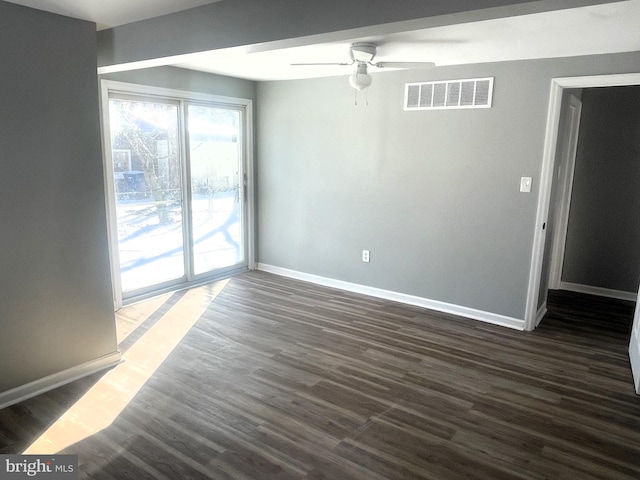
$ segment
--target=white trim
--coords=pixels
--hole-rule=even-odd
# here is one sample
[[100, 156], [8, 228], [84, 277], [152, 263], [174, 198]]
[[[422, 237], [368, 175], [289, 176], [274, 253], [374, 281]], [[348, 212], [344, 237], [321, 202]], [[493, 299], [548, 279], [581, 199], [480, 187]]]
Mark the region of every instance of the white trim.
[[208, 102], [245, 106], [253, 102], [249, 99], [224, 96], [185, 90], [175, 89], [123, 82], [102, 79], [101, 83], [107, 91], [111, 91], [148, 96], [156, 96], [172, 100], [186, 100]]
[[615, 290], [594, 286], [573, 283], [561, 281], [559, 285], [560, 289], [575, 292], [623, 300], [632, 301], [636, 301], [638, 293]]
[[575, 77], [568, 77], [556, 78], [551, 81], [556, 83], [562, 88], [589, 88], [596, 87], [619, 86], [623, 86], [636, 85], [640, 84], [640, 73], [611, 74]]
[[247, 197], [246, 206], [246, 217], [245, 221], [247, 248], [247, 268], [251, 270], [255, 269], [256, 263], [256, 243], [257, 233], [255, 228], [256, 214], [255, 201], [255, 171], [254, 158], [255, 144], [254, 146], [253, 104], [252, 100], [247, 99], [245, 105], [245, 116], [244, 120], [245, 132], [245, 148], [244, 155], [245, 163], [244, 167], [246, 172], [248, 181], [246, 187]]
[[0, 409], [4, 408], [23, 401], [84, 377], [112, 367], [120, 363], [121, 359], [121, 354], [118, 350], [112, 353], [42, 378], [4, 392], [0, 393]]
[[547, 304], [546, 300], [539, 308], [537, 313], [536, 320], [536, 327], [538, 326], [548, 311]]
[[634, 383], [636, 393], [640, 395], [640, 339], [634, 331], [633, 331], [630, 339], [629, 350], [629, 355], [632, 372]]
[[117, 310], [123, 306], [120, 272], [118, 267], [120, 264], [117, 228], [117, 213], [111, 202], [116, 199], [115, 188], [115, 183], [113, 171], [112, 148], [110, 129], [108, 102], [109, 82], [102, 79], [100, 86], [100, 100], [99, 104], [101, 116], [101, 126], [103, 153], [103, 168], [105, 192], [105, 202], [107, 217], [108, 246], [110, 262], [111, 277], [113, 296], [114, 310]]
[[553, 232], [554, 236], [552, 245], [549, 284], [549, 289], [558, 289], [561, 281], [561, 277], [563, 268], [572, 192], [581, 116], [582, 102], [575, 95], [569, 95], [567, 103], [567, 115], [565, 122], [563, 136], [562, 155], [559, 159], [560, 163], [558, 177], [558, 191], [556, 203], [556, 212]]
[[549, 103], [545, 141], [541, 171], [540, 184], [534, 231], [534, 235], [527, 298], [525, 310], [525, 330], [533, 330], [535, 325], [544, 254], [546, 231], [544, 227], [547, 221], [550, 199], [553, 170], [557, 140], [557, 136], [562, 95], [562, 88], [558, 86], [554, 78], [551, 83], [551, 91]]
[[257, 269], [263, 271], [291, 278], [338, 289], [393, 301], [468, 318], [523, 331], [524, 325], [524, 320], [447, 303], [415, 296], [368, 286], [315, 275], [279, 267], [258, 262]]
[[549, 207], [557, 141], [560, 111], [563, 88], [580, 88], [633, 85], [640, 84], [640, 73], [632, 73], [630, 74], [620, 74], [559, 78], [551, 79], [551, 86], [541, 172], [536, 218], [534, 228], [534, 238], [531, 258], [524, 326], [525, 330], [534, 330], [537, 312], [537, 303], [539, 295], [544, 255], [546, 230], [542, 229], [548, 220]]
[[629, 357], [635, 389], [636, 393], [640, 395], [640, 302], [636, 302], [633, 324], [630, 338], [629, 349]]

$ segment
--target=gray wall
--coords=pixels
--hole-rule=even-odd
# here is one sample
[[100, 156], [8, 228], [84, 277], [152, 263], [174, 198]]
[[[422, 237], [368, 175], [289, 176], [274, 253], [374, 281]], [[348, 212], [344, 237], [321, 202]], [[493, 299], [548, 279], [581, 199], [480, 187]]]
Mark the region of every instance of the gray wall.
[[[359, 105], [354, 107], [354, 92], [347, 84], [346, 77], [282, 82], [267, 82], [258, 84], [259, 261], [267, 264], [450, 303], [517, 318], [524, 318], [551, 77], [632, 71], [640, 62], [640, 53], [437, 68], [433, 72], [405, 71], [374, 74], [367, 107], [361, 94]], [[402, 105], [405, 82], [481, 77], [495, 76], [493, 109], [403, 112]], [[531, 194], [518, 193], [520, 176], [533, 176], [534, 182]], [[371, 264], [360, 262], [361, 249], [371, 249]]]
[[0, 122], [0, 218], [2, 226], [0, 239], [0, 393], [117, 351], [107, 244], [97, 90], [95, 25], [18, 6], [0, 1]]
[[246, 80], [170, 67], [157, 67], [152, 68], [100, 75], [99, 79], [111, 80], [144, 85], [203, 93], [213, 95], [217, 95], [255, 100], [255, 82]]
[[640, 191], [638, 187], [640, 181], [640, 87], [626, 87], [585, 89], [582, 98], [583, 104], [563, 270], [562, 281], [626, 292], [637, 292], [640, 275]]

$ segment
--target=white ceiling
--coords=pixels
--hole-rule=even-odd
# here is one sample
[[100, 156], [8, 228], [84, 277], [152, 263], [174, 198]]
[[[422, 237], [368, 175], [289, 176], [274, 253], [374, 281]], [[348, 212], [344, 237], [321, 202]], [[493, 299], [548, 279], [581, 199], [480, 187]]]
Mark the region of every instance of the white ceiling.
[[6, 0], [8, 2], [84, 20], [96, 22], [98, 29], [108, 28], [167, 14], [215, 2], [221, 0]]
[[[349, 44], [356, 41], [373, 41], [379, 46], [376, 61], [431, 61], [439, 65], [450, 65], [526, 59], [547, 58], [635, 51], [640, 51], [640, 0], [627, 0], [612, 3], [519, 16], [400, 32], [388, 26], [370, 27], [353, 32], [343, 32], [279, 42], [186, 55], [152, 62], [153, 65], [166, 64], [197, 70], [255, 80], [274, 80], [351, 74], [351, 67], [291, 67], [290, 63], [311, 62], [349, 62]], [[217, 1], [203, 0], [7, 0], [23, 5], [96, 22], [99, 27], [115, 26], [174, 12]]]

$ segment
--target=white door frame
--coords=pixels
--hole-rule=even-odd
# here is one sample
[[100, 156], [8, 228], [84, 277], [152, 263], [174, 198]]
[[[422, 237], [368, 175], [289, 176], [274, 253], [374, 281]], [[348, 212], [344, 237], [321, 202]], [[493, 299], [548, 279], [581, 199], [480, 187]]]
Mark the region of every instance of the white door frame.
[[256, 268], [256, 258], [255, 247], [256, 243], [255, 220], [255, 189], [253, 131], [253, 101], [249, 99], [230, 97], [158, 87], [108, 80], [101, 80], [100, 92], [101, 123], [103, 143], [103, 162], [105, 185], [105, 199], [107, 215], [108, 241], [110, 256], [114, 302], [115, 309], [121, 308], [123, 302], [119, 268], [120, 263], [117, 230], [117, 221], [116, 212], [110, 200], [115, 198], [115, 188], [113, 175], [111, 171], [111, 140], [109, 132], [109, 113], [108, 108], [109, 90], [140, 95], [155, 96], [182, 101], [205, 102], [242, 106], [244, 110], [244, 143], [243, 148], [244, 166], [247, 182], [244, 188], [246, 195], [246, 221], [247, 267], [250, 271]]
[[[563, 138], [558, 177], [558, 192], [556, 203], [557, 207], [553, 231], [554, 236], [552, 246], [550, 264], [549, 289], [559, 289], [561, 280], [566, 242], [574, 174], [579, 132], [582, 103], [576, 96], [571, 94], [567, 98], [566, 127]], [[550, 204], [550, 208], [555, 207]]]
[[[633, 324], [629, 346], [629, 356], [636, 393], [640, 395], [640, 302], [636, 301]], [[640, 298], [640, 291], [638, 295]]]
[[640, 85], [640, 73], [631, 73], [629, 74], [620, 74], [574, 77], [556, 78], [551, 80], [551, 86], [544, 147], [540, 178], [540, 184], [537, 207], [535, 227], [525, 313], [525, 330], [532, 330], [536, 328], [537, 312], [537, 306], [540, 288], [546, 236], [546, 226], [549, 214], [551, 191], [558, 138], [558, 131], [563, 90], [567, 88], [581, 88]]

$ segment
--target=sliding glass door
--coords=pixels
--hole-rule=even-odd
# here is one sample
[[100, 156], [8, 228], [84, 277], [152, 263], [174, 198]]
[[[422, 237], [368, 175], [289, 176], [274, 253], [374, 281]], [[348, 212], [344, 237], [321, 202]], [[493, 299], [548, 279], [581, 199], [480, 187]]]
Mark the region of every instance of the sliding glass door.
[[187, 108], [190, 170], [193, 253], [193, 271], [195, 275], [242, 263], [245, 257], [243, 222], [242, 134], [242, 119], [240, 110], [204, 105], [189, 104]]
[[185, 277], [185, 257], [183, 237], [183, 212], [179, 131], [179, 104], [157, 101], [135, 100], [123, 98], [110, 98], [109, 105], [113, 171], [115, 188], [115, 207], [117, 215], [117, 232], [120, 267], [120, 280], [123, 293], [138, 291], [155, 285]]
[[123, 300], [145, 296], [182, 285], [203, 281], [247, 266], [246, 204], [245, 137], [245, 106], [108, 91], [107, 110], [110, 156], [107, 162], [113, 179], [110, 190], [110, 206], [112, 221], [112, 253], [115, 263], [116, 284]]

